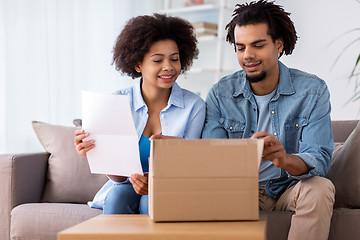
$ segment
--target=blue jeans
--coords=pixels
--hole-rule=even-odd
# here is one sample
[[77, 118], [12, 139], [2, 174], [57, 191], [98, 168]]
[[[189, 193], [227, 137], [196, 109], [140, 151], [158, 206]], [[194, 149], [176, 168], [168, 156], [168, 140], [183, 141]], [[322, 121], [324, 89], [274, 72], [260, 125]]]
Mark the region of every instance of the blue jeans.
[[136, 193], [131, 183], [127, 180], [124, 182], [115, 184], [109, 191], [106, 197], [104, 202], [103, 213], [106, 214], [148, 214], [148, 195], [140, 195]]

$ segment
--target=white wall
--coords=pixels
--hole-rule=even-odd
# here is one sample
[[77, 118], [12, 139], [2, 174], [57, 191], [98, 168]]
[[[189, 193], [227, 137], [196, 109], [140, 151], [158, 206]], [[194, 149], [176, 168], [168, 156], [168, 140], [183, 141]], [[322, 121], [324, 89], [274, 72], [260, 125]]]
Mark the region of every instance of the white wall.
[[[355, 81], [349, 81], [349, 76], [355, 63], [355, 61], [360, 52], [360, 40], [346, 51], [342, 51], [347, 45], [355, 39], [360, 37], [360, 3], [356, 0], [275, 0], [275, 3], [283, 6], [286, 11], [291, 13], [290, 17], [294, 22], [299, 38], [292, 56], [284, 56], [279, 59], [289, 67], [299, 69], [317, 75], [326, 81], [331, 94], [332, 112], [332, 120], [348, 120], [360, 118], [360, 100], [353, 102], [348, 101], [354, 92]], [[181, 84], [194, 91], [196, 89], [207, 90], [210, 86], [205, 84], [212, 77], [204, 73], [203, 78], [198, 78], [180, 79]], [[233, 65], [228, 62], [233, 61], [238, 68], [233, 47], [225, 44], [227, 65]], [[200, 52], [211, 48], [208, 41], [206, 48], [202, 47], [205, 43], [200, 43]], [[198, 61], [210, 62], [210, 60], [200, 56], [194, 65], [197, 65]], [[350, 34], [343, 33], [355, 28], [359, 28], [359, 30]], [[339, 60], [334, 64], [337, 58], [341, 54], [342, 54]], [[213, 48], [216, 48], [215, 42], [213, 42]], [[243, 3], [243, 0], [240, 0], [236, 2]], [[208, 52], [202, 55], [209, 55]], [[203, 91], [200, 91], [203, 98]]]
[[6, 48], [4, 42], [5, 44], [5, 31], [4, 26], [5, 25], [1, 24], [4, 20], [3, 15], [4, 17], [4, 5], [2, 1], [0, 1], [0, 149], [0, 153], [6, 151], [6, 130], [5, 126], [6, 104], [6, 71], [6, 66], [5, 55], [1, 53], [5, 52]]
[[155, 1], [127, 0], [108, 0], [104, 1], [92, 0], [0, 0], [0, 102], [0, 153], [44, 151], [36, 137], [31, 125], [32, 120], [42, 121], [54, 124], [72, 126], [73, 118], [81, 118], [81, 90], [104, 92], [110, 93], [116, 90], [130, 85], [132, 81], [118, 73], [112, 65], [112, 48], [117, 36], [128, 19], [136, 15], [151, 13]]
[[[151, 13], [153, 9], [160, 9], [162, 0], [141, 1], [125, 0], [108, 0], [104, 1], [92, 0], [0, 0], [0, 153], [43, 151], [31, 127], [31, 121], [35, 120], [71, 126], [74, 118], [81, 117], [80, 94], [81, 90], [109, 92], [129, 85], [133, 82], [115, 71], [111, 63], [111, 53], [113, 44], [125, 21], [132, 16]], [[336, 66], [332, 67], [333, 62], [347, 43], [354, 39], [354, 35], [349, 35], [329, 45], [335, 39], [343, 33], [353, 28], [360, 27], [360, 4], [355, 0], [277, 0], [276, 3], [283, 5], [286, 10], [290, 12], [300, 38], [293, 55], [280, 59], [289, 66], [316, 74], [326, 81], [330, 90], [333, 109], [332, 119], [359, 119], [360, 101], [346, 105], [346, 101], [352, 95], [354, 86], [348, 82], [347, 77], [360, 50], [359, 44], [345, 53]]]
[[350, 49], [346, 50], [334, 67], [333, 64], [346, 45], [356, 38], [360, 38], [360, 31], [338, 38], [349, 30], [356, 28], [360, 28], [360, 3], [355, 0], [318, 0], [314, 1], [310, 0], [276, 0], [276, 3], [283, 5], [286, 10], [291, 13], [291, 17], [295, 25], [299, 38], [296, 48], [291, 56], [282, 57], [281, 60], [290, 67], [298, 68], [317, 75], [325, 80], [331, 93], [332, 115], [332, 120], [355, 119], [360, 119], [360, 100], [354, 103], [345, 104], [353, 94], [354, 86], [354, 82], [349, 82], [348, 77], [360, 52], [360, 41]]

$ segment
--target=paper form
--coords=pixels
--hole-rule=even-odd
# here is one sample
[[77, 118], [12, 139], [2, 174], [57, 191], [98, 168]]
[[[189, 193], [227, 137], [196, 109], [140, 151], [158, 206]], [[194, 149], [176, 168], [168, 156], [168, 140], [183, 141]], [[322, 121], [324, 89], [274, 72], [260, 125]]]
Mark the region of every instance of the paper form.
[[118, 95], [106, 94], [82, 91], [82, 128], [91, 135], [85, 140], [95, 139], [95, 148], [87, 152], [87, 157], [91, 172], [95, 173], [125, 176], [129, 176], [134, 173], [143, 174], [140, 159], [138, 143], [138, 139], [130, 107], [129, 98], [127, 95]]

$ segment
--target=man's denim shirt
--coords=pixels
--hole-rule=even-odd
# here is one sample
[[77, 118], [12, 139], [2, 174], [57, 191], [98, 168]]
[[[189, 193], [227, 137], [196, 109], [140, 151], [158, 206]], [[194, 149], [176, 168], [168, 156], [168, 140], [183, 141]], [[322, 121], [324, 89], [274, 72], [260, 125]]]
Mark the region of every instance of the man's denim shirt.
[[[281, 169], [281, 176], [276, 179], [269, 179], [264, 190], [269, 197], [276, 199], [290, 186], [300, 180], [314, 176], [324, 176], [327, 172], [331, 162], [333, 147], [333, 139], [330, 115], [331, 108], [329, 99], [330, 95], [325, 82], [316, 76], [294, 69], [289, 69], [279, 61], [280, 77], [276, 92], [270, 101], [269, 106], [273, 135], [280, 140], [287, 153], [296, 155], [303, 159], [310, 169], [308, 173], [298, 176], [294, 176]], [[202, 134], [202, 138], [249, 138], [254, 134], [257, 127], [257, 105], [250, 85], [246, 79], [244, 71], [238, 71], [219, 80], [209, 92], [205, 102], [207, 107], [205, 125]]]

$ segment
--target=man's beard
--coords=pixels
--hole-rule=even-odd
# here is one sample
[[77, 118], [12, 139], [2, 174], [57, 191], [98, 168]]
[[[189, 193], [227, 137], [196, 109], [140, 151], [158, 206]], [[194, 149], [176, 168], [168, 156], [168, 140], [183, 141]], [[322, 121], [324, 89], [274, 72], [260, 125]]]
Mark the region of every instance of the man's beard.
[[250, 75], [246, 74], [246, 79], [251, 83], [256, 83], [262, 81], [264, 78], [265, 80], [266, 75], [267, 75], [265, 71], [260, 72], [259, 74], [248, 76]]

